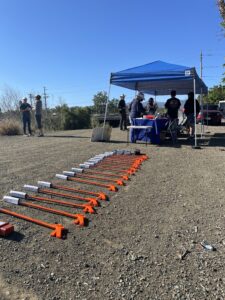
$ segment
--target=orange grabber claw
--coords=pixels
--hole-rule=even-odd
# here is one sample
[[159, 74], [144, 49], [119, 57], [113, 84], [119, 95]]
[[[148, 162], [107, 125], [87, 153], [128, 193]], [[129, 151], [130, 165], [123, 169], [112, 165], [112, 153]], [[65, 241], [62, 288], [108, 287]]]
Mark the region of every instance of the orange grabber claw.
[[100, 206], [99, 202], [94, 198], [86, 198], [91, 206]]
[[131, 168], [136, 169], [136, 170], [140, 168], [140, 166], [134, 165], [132, 165]]
[[116, 180], [116, 183], [121, 186], [123, 185], [124, 187], [125, 183], [121, 180]]
[[102, 192], [98, 192], [98, 197], [96, 197], [100, 200], [102, 200], [106, 201], [107, 199], [107, 195]]
[[83, 205], [83, 212], [93, 214], [97, 213], [96, 212], [94, 208], [95, 207], [93, 207], [90, 205]]
[[118, 190], [118, 188], [117, 187], [113, 185], [109, 185], [108, 189], [110, 190], [108, 191], [112, 191], [117, 192]]
[[121, 175], [122, 179], [127, 181], [128, 179], [129, 181], [129, 177], [126, 175], [122, 175], [122, 177]]
[[76, 219], [74, 220], [74, 224], [82, 226], [85, 226], [85, 217], [81, 214], [75, 214]]
[[140, 164], [136, 163], [135, 163], [131, 165], [133, 166], [132, 167], [136, 168], [136, 169], [140, 168]]
[[134, 171], [130, 169], [128, 171], [127, 169], [127, 174], [132, 175], [134, 175], [135, 171]]
[[55, 228], [53, 232], [51, 232], [50, 236], [53, 237], [60, 238], [60, 239], [64, 237], [66, 236], [64, 235], [68, 232], [67, 231], [61, 224], [52, 224], [52, 227], [56, 227]]

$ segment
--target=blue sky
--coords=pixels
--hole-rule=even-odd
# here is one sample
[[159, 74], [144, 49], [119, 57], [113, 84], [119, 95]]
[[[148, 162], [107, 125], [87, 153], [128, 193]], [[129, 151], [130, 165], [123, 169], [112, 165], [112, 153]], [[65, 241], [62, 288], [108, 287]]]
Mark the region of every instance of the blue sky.
[[[203, 50], [203, 79], [209, 88], [220, 83], [224, 70], [221, 66], [224, 62], [225, 39], [220, 25], [221, 19], [216, 4], [216, 0], [113, 0], [0, 0], [0, 36], [1, 40], [0, 55], [0, 95], [6, 85], [21, 91], [22, 95], [26, 95], [31, 92], [36, 93], [43, 93], [43, 86], [46, 86], [49, 97], [49, 105], [54, 106], [60, 103], [60, 98], [69, 105], [91, 105], [93, 96], [99, 91], [108, 91], [110, 73], [145, 64], [157, 60], [161, 60], [171, 63], [195, 67], [200, 74], [200, 51]], [[127, 103], [132, 99], [134, 92], [112, 86], [111, 91], [111, 97], [117, 97], [122, 93], [127, 94]]]

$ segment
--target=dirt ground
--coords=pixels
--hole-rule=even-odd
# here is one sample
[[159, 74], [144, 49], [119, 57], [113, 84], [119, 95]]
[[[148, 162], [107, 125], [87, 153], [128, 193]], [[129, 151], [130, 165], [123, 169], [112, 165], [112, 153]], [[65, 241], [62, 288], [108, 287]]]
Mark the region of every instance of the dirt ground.
[[[0, 213], [0, 219], [9, 221], [15, 225], [16, 232], [9, 238], [0, 238], [0, 300], [78, 300], [111, 299], [115, 300], [130, 299], [225, 299], [225, 197], [225, 126], [219, 127], [206, 127], [206, 138], [201, 141], [201, 149], [192, 149], [191, 142], [181, 139], [175, 148], [168, 142], [160, 146], [140, 144], [126, 144], [126, 133], [113, 128], [111, 143], [90, 143], [91, 130], [84, 130], [49, 134], [43, 138], [33, 137], [0, 137], [0, 198], [9, 193], [11, 189], [23, 191], [23, 184], [36, 184], [38, 180], [57, 182], [55, 174], [71, 168], [95, 155], [106, 151], [118, 149], [139, 149], [150, 157], [141, 168], [125, 187], [121, 187], [117, 193], [105, 191], [109, 196], [109, 202], [102, 201], [96, 215], [87, 215], [90, 221], [88, 227], [82, 228], [73, 224], [71, 219], [20, 206], [16, 207], [1, 202], [1, 206], [53, 223], [61, 223], [70, 230], [66, 240], [49, 237], [51, 230]], [[215, 247], [216, 251], [205, 251], [200, 244], [204, 239]], [[81, 211], [68, 208], [56, 207], [76, 213]], [[89, 189], [98, 191], [98, 187], [85, 186]], [[75, 183], [67, 183], [71, 186], [80, 187]]]

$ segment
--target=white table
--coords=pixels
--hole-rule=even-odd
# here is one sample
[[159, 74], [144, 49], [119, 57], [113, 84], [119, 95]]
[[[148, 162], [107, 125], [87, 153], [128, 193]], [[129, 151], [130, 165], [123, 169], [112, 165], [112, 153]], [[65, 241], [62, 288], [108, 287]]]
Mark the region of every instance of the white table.
[[146, 146], [147, 144], [147, 133], [150, 132], [153, 126], [148, 126], [136, 125], [138, 126], [134, 125], [130, 125], [132, 126], [127, 126], [128, 131], [127, 132], [127, 145], [129, 142], [129, 135], [130, 129], [136, 130], [137, 129], [143, 129], [145, 130], [145, 134]]

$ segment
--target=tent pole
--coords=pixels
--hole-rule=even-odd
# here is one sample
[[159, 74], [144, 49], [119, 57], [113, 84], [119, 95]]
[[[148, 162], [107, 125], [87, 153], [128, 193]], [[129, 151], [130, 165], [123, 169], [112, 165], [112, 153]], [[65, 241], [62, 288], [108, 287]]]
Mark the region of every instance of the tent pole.
[[110, 95], [111, 85], [111, 81], [110, 79], [109, 89], [108, 90], [107, 99], [105, 111], [104, 120], [103, 127], [102, 136], [102, 140], [103, 140], [105, 128], [106, 118], [107, 117], [108, 105]]
[[[155, 124], [155, 130], [157, 135], [158, 135], [158, 131], [157, 122], [156, 116], [154, 120]], [[155, 105], [156, 103], [156, 96], [157, 92], [155, 90]]]
[[193, 77], [193, 83], [194, 99], [194, 117], [195, 125], [194, 123], [195, 133], [195, 138], [194, 136], [195, 143], [193, 147], [193, 149], [200, 149], [202, 148], [198, 146], [197, 143], [197, 129], [196, 114], [196, 83], [195, 74]]
[[194, 113], [195, 127], [195, 147], [197, 147], [197, 135], [196, 128], [197, 130], [196, 121], [196, 86], [195, 77], [193, 83], [194, 97]]
[[[200, 103], [201, 110], [201, 114], [203, 114], [203, 101], [202, 88], [201, 88]], [[201, 140], [203, 138], [204, 132], [204, 123], [202, 118], [201, 120]]]

